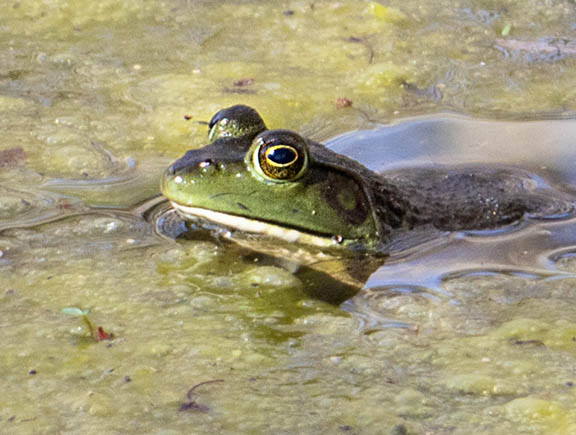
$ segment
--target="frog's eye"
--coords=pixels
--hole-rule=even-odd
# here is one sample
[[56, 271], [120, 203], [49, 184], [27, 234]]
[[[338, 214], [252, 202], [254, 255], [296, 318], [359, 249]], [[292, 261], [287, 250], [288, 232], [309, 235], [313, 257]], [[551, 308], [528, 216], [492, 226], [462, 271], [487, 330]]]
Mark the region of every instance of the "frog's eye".
[[252, 138], [259, 133], [266, 130], [266, 125], [256, 110], [250, 107], [242, 105], [236, 105], [219, 111], [214, 115], [209, 123], [209, 142], [211, 143], [220, 138], [231, 137], [237, 138], [246, 137]]
[[258, 174], [271, 181], [280, 182], [286, 182], [295, 180], [299, 178], [304, 174], [307, 167], [308, 159], [308, 151], [306, 143], [304, 139], [292, 132], [285, 130], [269, 130], [259, 135], [255, 140], [252, 149], [252, 162]]

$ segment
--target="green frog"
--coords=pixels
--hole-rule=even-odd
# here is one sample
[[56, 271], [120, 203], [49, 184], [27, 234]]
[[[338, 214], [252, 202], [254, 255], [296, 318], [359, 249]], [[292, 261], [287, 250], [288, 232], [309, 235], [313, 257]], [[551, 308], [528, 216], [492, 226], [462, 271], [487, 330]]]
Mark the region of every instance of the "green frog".
[[[314, 246], [335, 256], [343, 255], [357, 259], [357, 264], [366, 264], [369, 257], [386, 255], [399, 237], [415, 231], [437, 232], [492, 229], [518, 221], [526, 217], [555, 218], [569, 215], [573, 210], [573, 202], [537, 185], [529, 175], [518, 169], [491, 167], [411, 168], [379, 174], [354, 161], [292, 131], [281, 129], [269, 130], [257, 110], [243, 105], [237, 105], [219, 111], [209, 123], [209, 144], [199, 149], [191, 150], [167, 168], [161, 183], [162, 191], [180, 217], [187, 221], [208, 221], [241, 233], [261, 234], [289, 245]], [[375, 267], [370, 267], [357, 275], [352, 284], [356, 289]]]

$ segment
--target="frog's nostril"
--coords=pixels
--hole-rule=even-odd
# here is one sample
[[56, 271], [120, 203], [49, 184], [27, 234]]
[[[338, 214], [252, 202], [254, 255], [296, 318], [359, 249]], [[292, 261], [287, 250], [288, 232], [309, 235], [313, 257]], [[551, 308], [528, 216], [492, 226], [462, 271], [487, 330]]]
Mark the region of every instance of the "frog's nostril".
[[175, 167], [172, 165], [168, 167], [168, 173], [172, 175], [174, 175], [176, 171]]
[[203, 161], [199, 163], [198, 162], [198, 167], [201, 168], [207, 168], [207, 167], [215, 165], [215, 162], [211, 159], [207, 159]]

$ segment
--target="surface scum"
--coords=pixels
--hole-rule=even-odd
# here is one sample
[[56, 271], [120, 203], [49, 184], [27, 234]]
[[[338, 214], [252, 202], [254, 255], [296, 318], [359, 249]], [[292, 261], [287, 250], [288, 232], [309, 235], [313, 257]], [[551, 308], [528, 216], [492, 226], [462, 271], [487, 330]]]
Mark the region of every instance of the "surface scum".
[[[569, 225], [533, 224], [529, 244], [513, 244], [524, 231], [512, 231], [501, 239], [517, 263], [530, 256], [548, 275], [490, 268], [465, 275], [450, 274], [440, 283], [424, 279], [398, 282], [383, 280], [389, 291], [364, 293], [341, 308], [307, 298], [301, 283], [282, 267], [255, 262], [249, 254], [241, 256], [211, 237], [179, 243], [159, 239], [147, 222], [124, 210], [155, 194], [160, 173], [178, 155], [205, 142], [206, 122], [217, 109], [241, 102], [258, 108], [271, 128], [287, 127], [318, 141], [399, 118], [446, 110], [499, 119], [572, 118], [574, 108], [573, 2], [505, 1], [391, 1], [386, 4], [352, 1], [283, 2], [123, 1], [54, 0], [10, 2], [0, 17], [0, 129], [0, 332], [3, 395], [0, 399], [0, 433], [20, 434], [339, 433], [575, 433], [574, 384], [576, 313], [572, 232]], [[522, 167], [524, 155], [546, 156], [554, 147], [550, 132], [570, 131], [571, 121], [546, 131], [546, 123], [517, 124], [482, 121], [460, 146], [487, 162], [514, 149]], [[430, 128], [417, 139], [419, 120], [391, 127], [406, 134], [388, 154], [414, 150], [433, 137], [438, 145], [459, 136], [460, 129]], [[448, 250], [412, 272], [455, 263], [467, 266], [463, 252], [490, 251], [494, 238], [467, 236], [465, 249]], [[80, 319], [61, 310], [72, 307], [89, 311], [90, 321], [116, 338], [96, 342]], [[485, 128], [497, 128], [501, 137], [521, 125], [493, 150], [485, 152]], [[410, 161], [419, 163], [431, 150], [425, 148]], [[451, 163], [452, 145], [441, 163]], [[565, 155], [556, 164], [574, 161]], [[525, 165], [536, 174], [543, 168]]]

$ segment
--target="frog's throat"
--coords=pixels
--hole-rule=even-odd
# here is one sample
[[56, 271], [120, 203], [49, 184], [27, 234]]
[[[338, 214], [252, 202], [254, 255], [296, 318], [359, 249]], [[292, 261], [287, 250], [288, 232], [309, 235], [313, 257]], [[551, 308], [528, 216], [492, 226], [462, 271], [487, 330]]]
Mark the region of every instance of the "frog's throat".
[[268, 222], [251, 219], [240, 216], [197, 207], [184, 206], [173, 201], [170, 202], [179, 215], [185, 219], [192, 220], [200, 218], [213, 223], [240, 230], [245, 232], [263, 234], [284, 240], [291, 243], [300, 243], [322, 247], [336, 247], [340, 242], [338, 238], [328, 237], [324, 237], [273, 224]]

